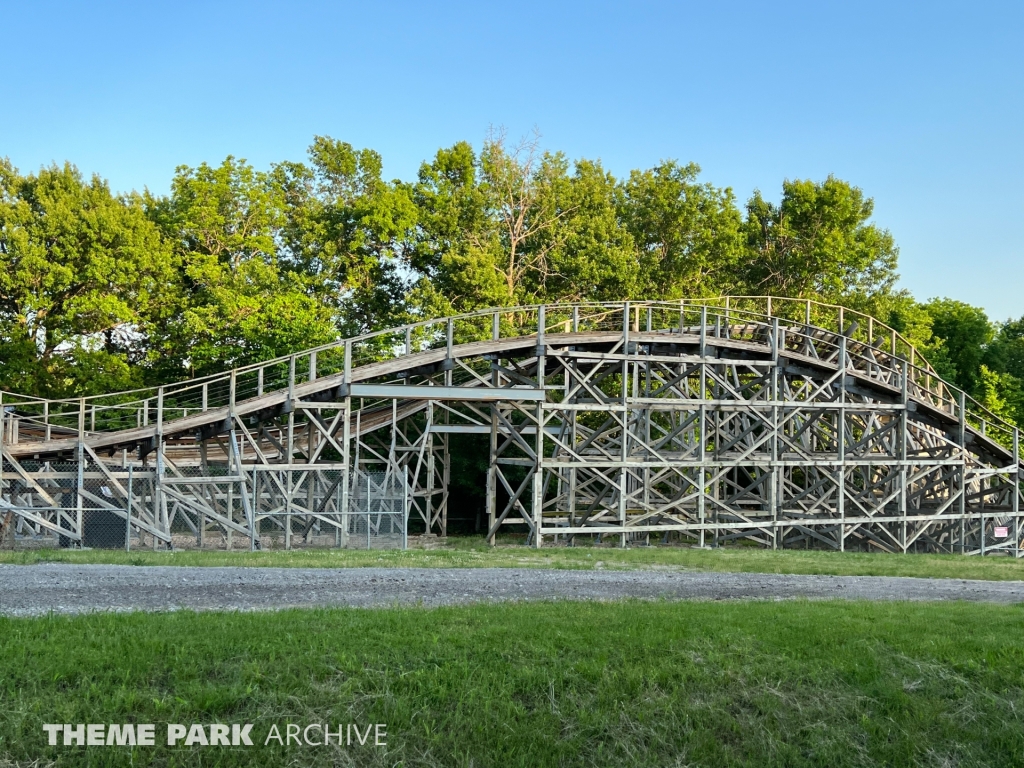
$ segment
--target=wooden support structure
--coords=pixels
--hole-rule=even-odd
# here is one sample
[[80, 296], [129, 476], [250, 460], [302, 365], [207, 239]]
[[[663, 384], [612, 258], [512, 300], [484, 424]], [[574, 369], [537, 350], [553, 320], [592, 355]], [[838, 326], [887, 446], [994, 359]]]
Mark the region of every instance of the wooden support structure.
[[452, 434], [487, 436], [486, 538], [492, 545], [502, 530], [522, 532], [535, 548], [591, 535], [623, 546], [673, 540], [714, 547], [742, 541], [766, 547], [1021, 555], [1019, 434], [943, 380], [894, 329], [846, 308], [777, 297], [723, 297], [704, 300], [553, 305], [494, 309], [377, 332], [210, 377], [147, 390], [71, 400], [45, 400], [0, 392], [0, 510], [8, 539], [57, 539], [64, 545], [83, 545], [94, 509], [120, 516], [132, 543], [156, 547], [406, 546], [409, 533], [447, 535]]

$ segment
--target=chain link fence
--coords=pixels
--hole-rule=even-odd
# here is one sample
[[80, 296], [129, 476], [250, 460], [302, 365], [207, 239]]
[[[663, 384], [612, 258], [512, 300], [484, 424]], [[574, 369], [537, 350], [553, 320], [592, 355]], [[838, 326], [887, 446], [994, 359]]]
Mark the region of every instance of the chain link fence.
[[355, 472], [348, 525], [349, 538], [357, 547], [365, 540], [366, 548], [406, 548], [408, 539], [409, 488], [404, 473], [379, 471]]
[[307, 467], [245, 467], [240, 475], [225, 465], [174, 467], [158, 479], [152, 468], [98, 466], [94, 463], [56, 462], [36, 468], [37, 488], [5, 472], [3, 502], [0, 506], [0, 548], [21, 549], [81, 547], [98, 549], [255, 550], [330, 548], [405, 548], [408, 544], [409, 489], [404, 471], [358, 471], [350, 474], [347, 495], [342, 469]]

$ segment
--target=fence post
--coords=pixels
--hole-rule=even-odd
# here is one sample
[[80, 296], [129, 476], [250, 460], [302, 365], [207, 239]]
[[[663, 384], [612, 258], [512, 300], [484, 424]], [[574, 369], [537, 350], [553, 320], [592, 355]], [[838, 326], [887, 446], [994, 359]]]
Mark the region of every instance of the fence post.
[[[702, 359], [706, 357], [707, 306], [702, 304], [700, 312], [700, 331], [699, 354]], [[701, 427], [703, 430], [703, 423]]]
[[250, 551], [253, 552], [257, 550], [257, 526], [258, 496], [258, 480], [257, 469], [254, 463], [253, 470], [253, 487], [250, 523]]
[[405, 486], [403, 519], [402, 540], [402, 550], [408, 550], [408, 522], [411, 503], [411, 484], [409, 480], [409, 466], [407, 463], [404, 468], [404, 476]]
[[[166, 514], [165, 501], [162, 490], [164, 467], [163, 422], [164, 396], [164, 387], [158, 387], [155, 436], [156, 450], [156, 473], [154, 489], [155, 502], [154, 517], [159, 524], [163, 526], [168, 536], [168, 549], [173, 549], [169, 521]], [[154, 535], [154, 548], [156, 548], [158, 539]]]
[[538, 308], [538, 320], [537, 343], [538, 347], [543, 346], [546, 320], [546, 305], [540, 305]]
[[84, 548], [84, 499], [83, 495], [84, 487], [84, 469], [83, 465], [85, 460], [84, 441], [85, 413], [85, 398], [79, 398], [79, 405], [77, 452], [77, 487], [76, 520], [77, 532], [79, 536], [79, 548]]
[[1014, 519], [1014, 557], [1019, 559], [1020, 553], [1020, 542], [1019, 499], [1020, 491], [1019, 436], [1019, 428], [1013, 427], [1013, 455], [1012, 459], [1013, 463], [1012, 488], [1013, 498], [1011, 507]]
[[126, 497], [126, 539], [125, 546], [126, 552], [130, 552], [131, 520], [132, 497], [133, 489], [133, 467], [129, 465], [128, 472], [127, 488]]
[[296, 373], [296, 357], [293, 353], [289, 359], [288, 390], [288, 395], [289, 409], [291, 409], [294, 401], [294, 396]]

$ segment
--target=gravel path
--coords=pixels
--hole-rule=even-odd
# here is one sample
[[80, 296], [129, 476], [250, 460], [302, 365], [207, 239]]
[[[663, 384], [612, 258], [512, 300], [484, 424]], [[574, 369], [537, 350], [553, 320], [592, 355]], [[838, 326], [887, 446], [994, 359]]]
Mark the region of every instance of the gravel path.
[[341, 606], [370, 607], [418, 604], [429, 606], [464, 604], [472, 602], [565, 599], [581, 600], [644, 599], [780, 599], [959, 600], [1004, 603], [1024, 602], [1024, 582], [1008, 582], [890, 577], [791, 575], [747, 573], [509, 569], [394, 569], [372, 568], [330, 569], [86, 565], [47, 564], [28, 566], [0, 566], [0, 615], [15, 616], [114, 610], [261, 610], [307, 606]]

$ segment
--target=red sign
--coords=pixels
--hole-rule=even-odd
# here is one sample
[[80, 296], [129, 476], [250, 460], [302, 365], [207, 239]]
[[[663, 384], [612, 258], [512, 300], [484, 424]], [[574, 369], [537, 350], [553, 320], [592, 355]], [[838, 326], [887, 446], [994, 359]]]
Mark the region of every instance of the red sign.
[[996, 538], [1006, 538], [1008, 535], [1008, 527], [995, 527], [994, 534]]

